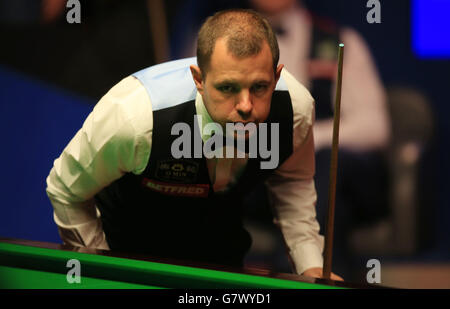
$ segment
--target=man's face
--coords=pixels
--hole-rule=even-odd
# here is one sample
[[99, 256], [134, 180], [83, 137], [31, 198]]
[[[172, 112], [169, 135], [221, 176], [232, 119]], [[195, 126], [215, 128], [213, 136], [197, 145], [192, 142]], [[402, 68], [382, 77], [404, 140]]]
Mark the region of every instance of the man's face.
[[274, 75], [274, 73], [270, 48], [265, 41], [259, 54], [243, 58], [238, 58], [232, 55], [228, 50], [226, 46], [226, 39], [219, 39], [216, 43], [211, 59], [209, 68], [206, 78], [201, 74], [200, 69], [196, 66], [191, 66], [191, 70], [198, 90], [202, 96], [206, 109], [214, 121], [218, 123], [225, 129], [225, 123], [243, 123], [244, 125], [250, 122], [257, 124], [265, 121], [269, 114], [272, 95], [281, 72], [283, 65], [279, 65]]

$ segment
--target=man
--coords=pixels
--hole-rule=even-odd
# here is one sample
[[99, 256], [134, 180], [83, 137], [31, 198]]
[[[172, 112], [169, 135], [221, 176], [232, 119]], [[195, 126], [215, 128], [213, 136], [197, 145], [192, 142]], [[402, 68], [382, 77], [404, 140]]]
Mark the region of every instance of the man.
[[379, 76], [368, 45], [357, 31], [348, 27], [341, 27], [329, 19], [316, 16], [305, 8], [302, 1], [294, 0], [269, 1], [265, 0], [248, 0], [251, 6], [266, 17], [276, 31], [278, 43], [281, 53], [280, 60], [296, 79], [305, 85], [315, 99], [315, 123], [313, 131], [315, 140], [316, 166], [315, 182], [318, 198], [316, 206], [317, 218], [322, 228], [325, 226], [328, 203], [327, 194], [328, 190], [333, 124], [333, 110], [335, 85], [337, 73], [337, 47], [340, 42], [345, 43], [345, 55], [343, 71], [341, 117], [339, 139], [339, 151], [338, 174], [336, 192], [336, 210], [333, 261], [333, 269], [347, 278], [354, 276], [356, 281], [359, 272], [366, 267], [364, 260], [351, 250], [349, 240], [355, 228], [365, 224], [375, 222], [387, 214], [387, 170], [384, 151], [389, 144], [390, 132], [390, 123], [385, 90]]
[[[56, 161], [47, 180], [47, 192], [55, 210], [54, 217], [63, 241], [73, 245], [151, 254], [157, 256], [239, 266], [252, 241], [242, 225], [240, 201], [258, 182], [266, 181], [273, 200], [276, 222], [282, 230], [296, 273], [319, 278], [322, 274], [322, 262], [323, 238], [318, 234], [319, 226], [315, 218], [314, 160], [313, 123], [313, 100], [306, 89], [278, 64], [279, 53], [276, 39], [267, 21], [252, 11], [232, 10], [217, 13], [206, 21], [199, 32], [197, 58], [179, 60], [151, 67], [127, 77], [110, 90], [100, 101], [86, 120], [83, 126]], [[277, 153], [279, 164], [273, 169], [261, 169], [264, 155], [255, 157], [248, 153], [243, 157], [208, 157], [203, 153], [196, 153], [195, 145], [200, 139], [206, 146], [214, 137], [205, 127], [214, 122], [225, 130], [228, 124], [268, 124], [269, 133], [238, 131], [236, 138], [243, 135], [250, 141], [257, 133], [261, 143], [261, 136], [271, 136], [269, 143]], [[177, 123], [193, 134], [187, 138], [194, 146], [184, 145], [180, 151], [189, 155], [179, 158], [173, 153], [179, 137], [174, 127]], [[333, 279], [342, 279], [333, 274]]]

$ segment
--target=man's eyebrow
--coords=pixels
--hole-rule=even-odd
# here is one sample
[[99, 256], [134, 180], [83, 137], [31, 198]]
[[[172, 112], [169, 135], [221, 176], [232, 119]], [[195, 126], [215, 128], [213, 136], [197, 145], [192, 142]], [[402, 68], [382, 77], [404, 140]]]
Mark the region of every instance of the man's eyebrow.
[[[235, 80], [231, 79], [226, 79], [214, 83], [214, 85], [218, 86], [223, 85], [239, 85], [239, 82]], [[253, 80], [252, 84], [261, 84], [266, 83], [266, 84], [270, 83], [270, 80], [263, 79], [259, 79], [254, 81]]]
[[235, 80], [231, 79], [224, 79], [226, 80], [222, 80], [214, 83], [214, 85], [218, 85], [231, 84], [236, 85], [239, 83]]
[[254, 84], [259, 84], [266, 83], [270, 83], [270, 80], [260, 79], [261, 80], [257, 80], [252, 83]]

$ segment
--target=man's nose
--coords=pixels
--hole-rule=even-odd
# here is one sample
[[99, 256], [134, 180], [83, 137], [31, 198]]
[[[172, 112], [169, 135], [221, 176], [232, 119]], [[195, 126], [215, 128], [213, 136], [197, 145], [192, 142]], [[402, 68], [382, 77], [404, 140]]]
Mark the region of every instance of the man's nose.
[[236, 103], [236, 108], [240, 115], [242, 116], [246, 116], [250, 115], [253, 107], [252, 100], [250, 93], [248, 90], [243, 90], [245, 91], [241, 91], [240, 96], [239, 94], [237, 105]]

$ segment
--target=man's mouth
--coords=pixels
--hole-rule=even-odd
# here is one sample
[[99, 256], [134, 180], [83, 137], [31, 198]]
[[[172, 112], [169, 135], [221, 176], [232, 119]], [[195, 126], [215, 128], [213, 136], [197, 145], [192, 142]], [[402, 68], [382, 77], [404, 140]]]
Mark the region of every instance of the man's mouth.
[[236, 121], [231, 123], [235, 124], [233, 125], [240, 124], [241, 124], [245, 126], [245, 125], [252, 124], [252, 123], [256, 125], [259, 124], [255, 121]]
[[241, 137], [248, 138], [248, 137], [253, 135], [257, 130], [257, 123], [252, 121], [237, 121], [235, 122], [229, 123], [230, 125], [226, 127], [226, 131], [228, 136], [233, 136], [238, 138]]

